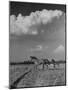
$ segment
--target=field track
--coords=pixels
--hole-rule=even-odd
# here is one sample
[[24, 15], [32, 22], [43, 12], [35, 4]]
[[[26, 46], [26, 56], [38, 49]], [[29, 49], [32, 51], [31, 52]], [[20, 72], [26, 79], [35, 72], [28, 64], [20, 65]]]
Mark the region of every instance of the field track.
[[39, 69], [41, 70], [38, 69], [37, 71], [35, 67], [34, 67], [30, 69], [29, 69], [21, 74], [19, 77], [14, 80], [10, 86], [10, 88], [14, 88], [25, 87], [29, 87], [42, 86], [47, 86], [60, 85], [65, 85], [65, 69], [64, 68], [56, 69], [58, 68], [54, 69], [55, 68], [50, 69], [46, 70], [48, 69], [43, 70]]

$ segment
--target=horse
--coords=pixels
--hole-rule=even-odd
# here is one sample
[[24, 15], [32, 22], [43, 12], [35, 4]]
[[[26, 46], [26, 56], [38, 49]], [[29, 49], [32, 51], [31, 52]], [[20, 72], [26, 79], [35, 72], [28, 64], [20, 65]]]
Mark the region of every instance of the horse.
[[35, 65], [36, 70], [38, 66], [42, 64], [42, 62], [40, 62], [40, 61], [37, 57], [33, 56], [30, 56], [32, 62], [33, 61]]
[[54, 66], [54, 68], [57, 68], [55, 66], [58, 65], [58, 68], [60, 63], [57, 61], [54, 60], [56, 59], [52, 59], [51, 62]]
[[48, 66], [49, 64], [50, 66], [50, 61], [47, 59], [41, 59], [43, 60], [43, 69], [46, 67], [44, 65], [46, 65], [48, 70]]

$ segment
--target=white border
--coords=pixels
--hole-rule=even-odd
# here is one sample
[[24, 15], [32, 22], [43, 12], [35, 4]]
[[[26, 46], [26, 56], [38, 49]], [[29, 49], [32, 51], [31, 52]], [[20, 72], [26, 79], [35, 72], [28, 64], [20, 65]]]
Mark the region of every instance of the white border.
[[[8, 90], [8, 81], [9, 73], [8, 75], [9, 71], [9, 27], [8, 29], [9, 23], [9, 0], [1, 0], [0, 3], [0, 90]], [[66, 4], [68, 9], [68, 4], [67, 0], [10, 0], [13, 1], [25, 1], [36, 2], [47, 3], [62, 4]], [[43, 87], [39, 88], [28, 88], [32, 90], [32, 89], [39, 90], [43, 89], [43, 90], [47, 89], [45, 90], [52, 90], [63, 89], [61, 90], [67, 89], [68, 86], [56, 86], [58, 87], [45, 87], [41, 88]], [[67, 33], [67, 39], [68, 37], [68, 31]], [[68, 53], [67, 55], [67, 61], [68, 59]], [[68, 61], [67, 63], [67, 69], [68, 67]], [[67, 14], [68, 16], [68, 12], [67, 10]], [[68, 22], [68, 17], [67, 20]], [[67, 50], [68, 52], [68, 47]], [[68, 77], [67, 79], [68, 82]], [[20, 90], [22, 89], [17, 89]], [[68, 76], [68, 74], [66, 75]], [[66, 84], [68, 85], [68, 83]]]

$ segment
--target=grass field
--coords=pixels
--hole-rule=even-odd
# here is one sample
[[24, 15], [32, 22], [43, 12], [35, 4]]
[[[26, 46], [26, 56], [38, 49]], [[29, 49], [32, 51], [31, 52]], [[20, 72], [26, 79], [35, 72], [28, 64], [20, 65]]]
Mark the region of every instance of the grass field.
[[[64, 65], [60, 65], [60, 67], [53, 68], [53, 66], [49, 66], [48, 70], [46, 67], [46, 66], [45, 64], [45, 69], [44, 70], [40, 68], [40, 67], [39, 65], [38, 69], [34, 68], [34, 65], [30, 64], [32, 65], [10, 65], [10, 79], [9, 77], [10, 81], [9, 79], [10, 83], [10, 88], [17, 88], [26, 87], [30, 87], [45, 86], [56, 86], [54, 85], [59, 86], [60, 85], [61, 86], [66, 84], [65, 75], [65, 65], [63, 64]], [[14, 87], [11, 87], [12, 86]]]

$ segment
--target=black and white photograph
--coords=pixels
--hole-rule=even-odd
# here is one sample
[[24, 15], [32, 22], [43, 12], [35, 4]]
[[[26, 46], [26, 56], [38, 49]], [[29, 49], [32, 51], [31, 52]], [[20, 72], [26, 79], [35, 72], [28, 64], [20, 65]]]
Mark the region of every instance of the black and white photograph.
[[12, 89], [27, 88], [42, 87], [46, 87], [61, 86], [65, 86], [66, 84], [66, 5], [64, 4], [55, 4], [31, 2], [17, 1], [9, 1], [9, 88]]

